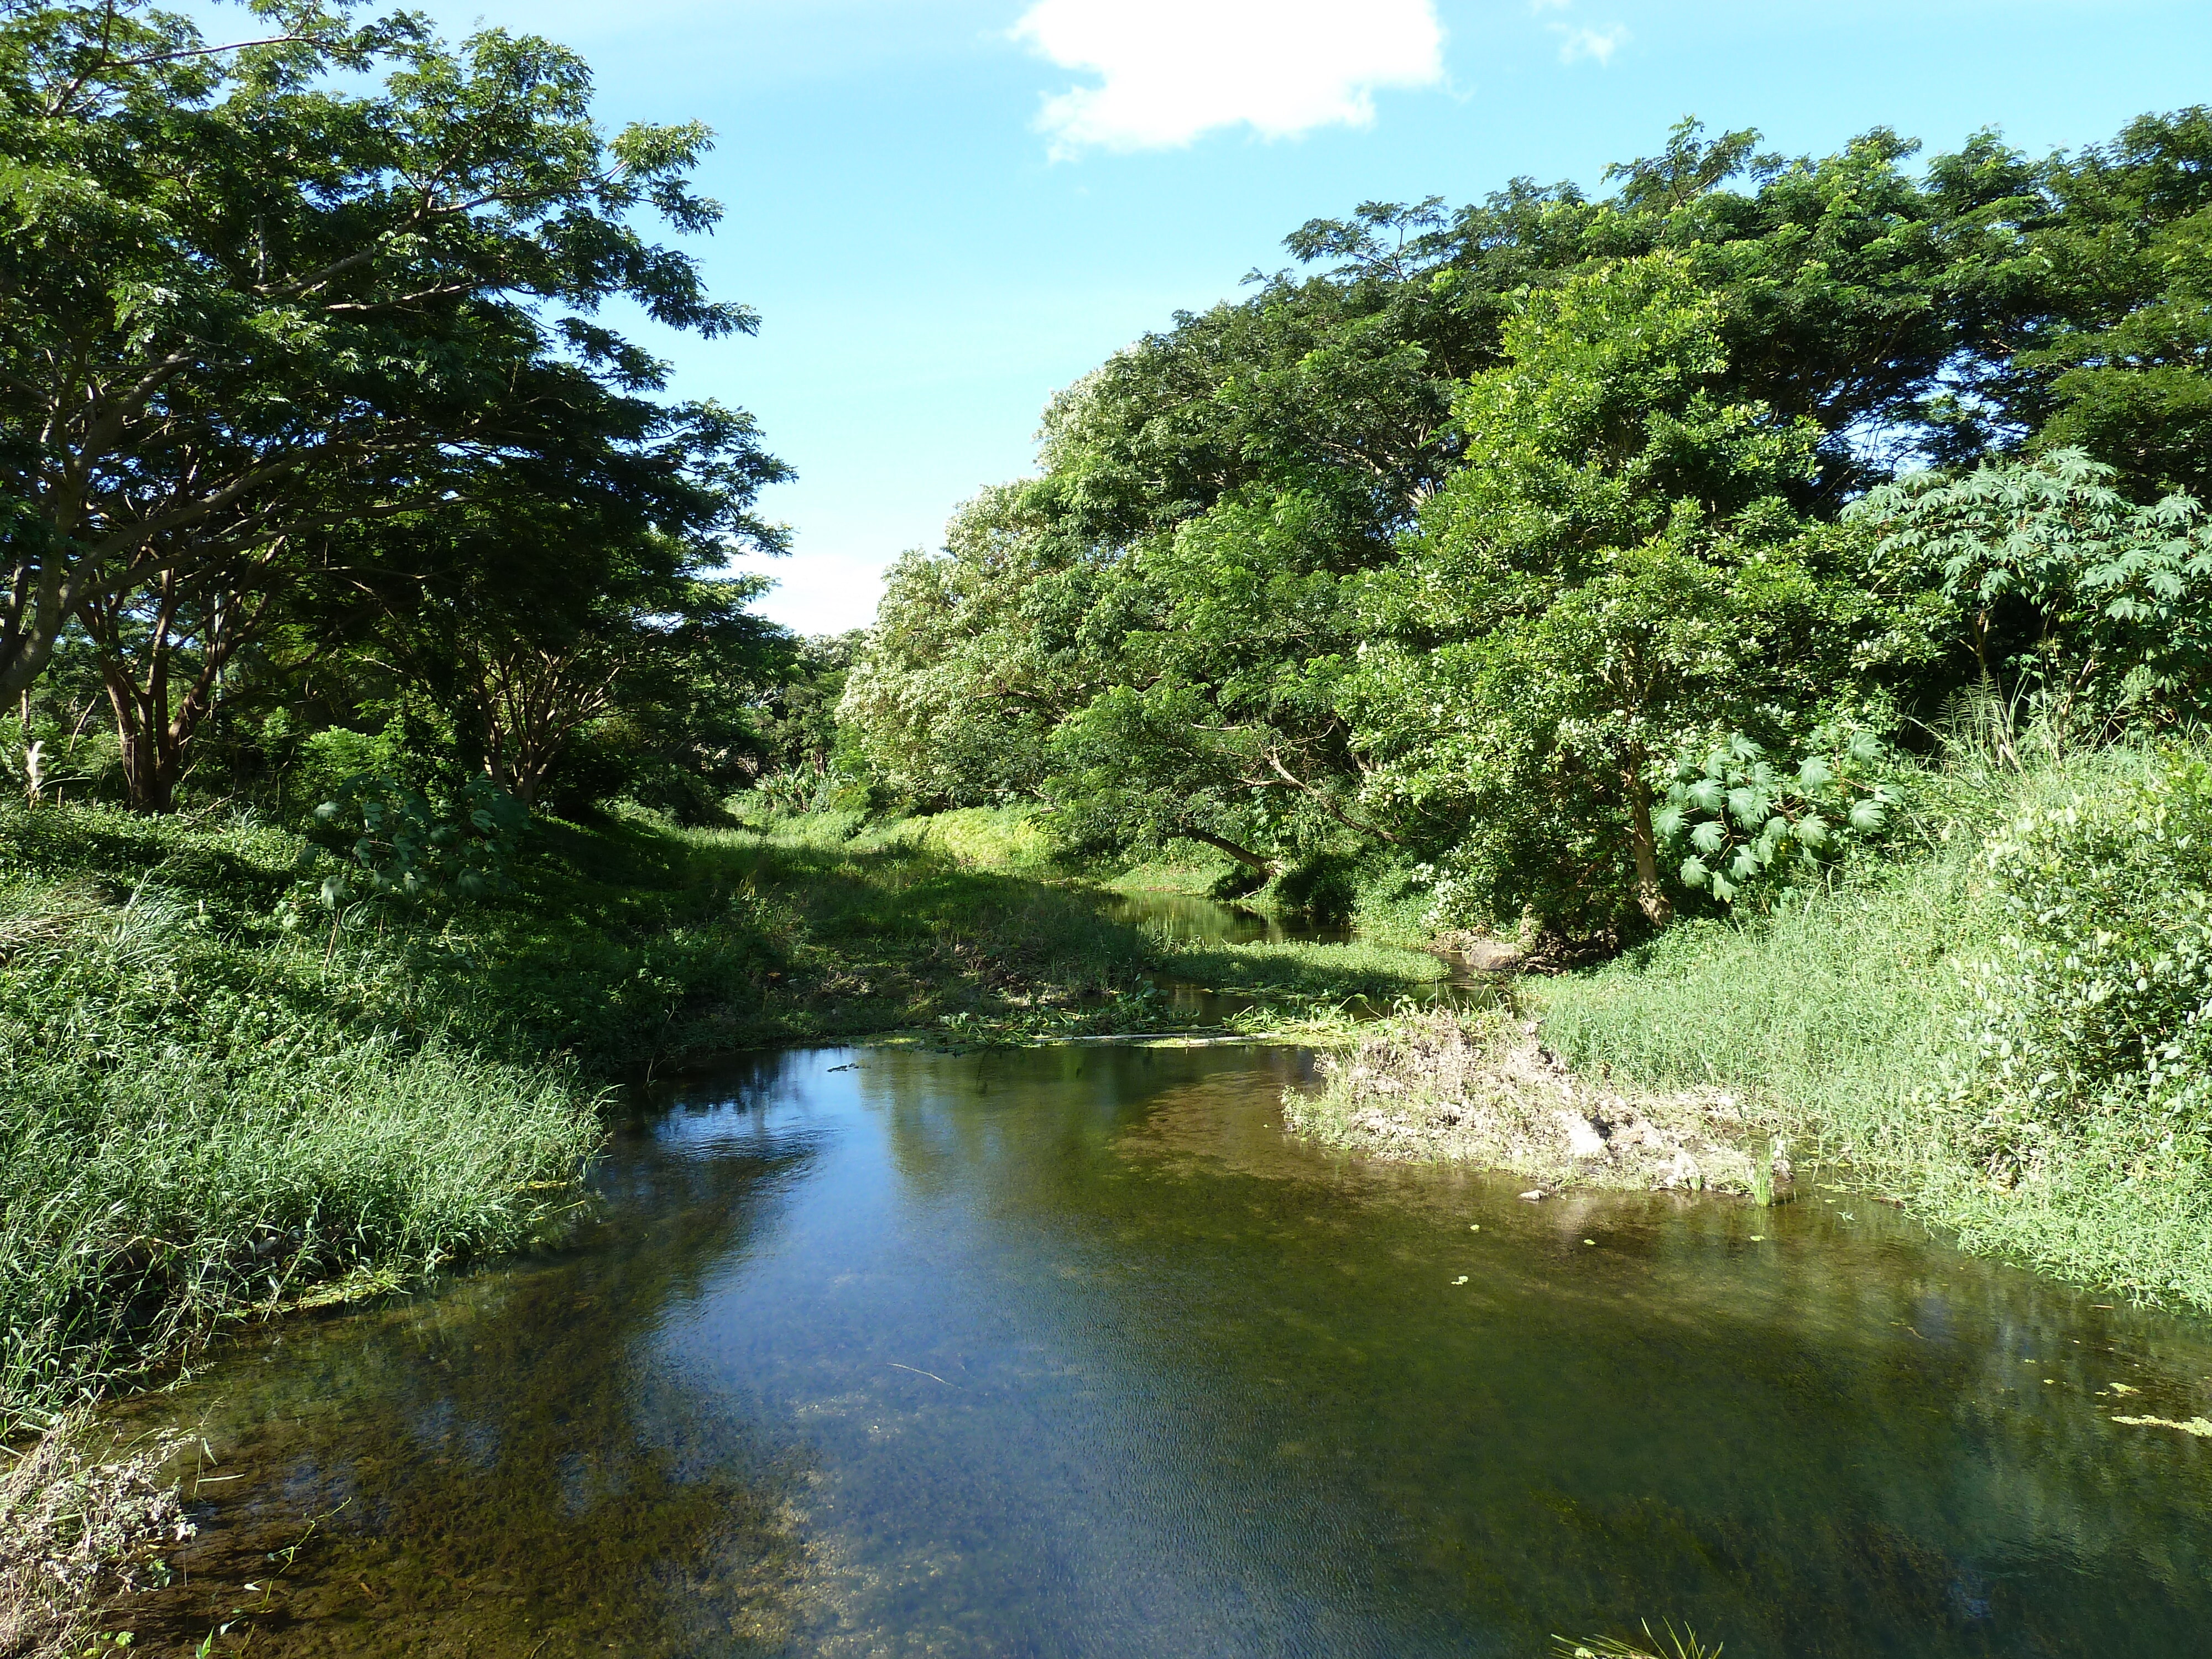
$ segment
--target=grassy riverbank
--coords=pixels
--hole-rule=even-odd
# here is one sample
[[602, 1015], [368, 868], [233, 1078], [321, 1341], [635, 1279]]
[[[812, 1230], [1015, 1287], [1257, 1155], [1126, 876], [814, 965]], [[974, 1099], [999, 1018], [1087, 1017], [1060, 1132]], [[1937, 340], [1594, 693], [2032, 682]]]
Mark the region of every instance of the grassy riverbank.
[[[961, 1043], [1220, 1023], [1266, 1030], [1338, 1019], [1354, 998], [1386, 1006], [1443, 975], [1435, 957], [1370, 945], [1231, 945], [1174, 939], [1106, 913], [1099, 890], [1065, 878], [1020, 814], [973, 813], [874, 825], [821, 817], [724, 830], [679, 830], [645, 820], [533, 826], [516, 856], [511, 892], [441, 909], [367, 905], [333, 921], [314, 901], [319, 872], [293, 834], [242, 815], [150, 819], [100, 806], [0, 810], [0, 1423], [23, 1427], [177, 1356], [221, 1327], [343, 1287], [388, 1285], [458, 1258], [519, 1247], [559, 1228], [574, 1209], [608, 1084], [750, 1046], [910, 1031]], [[1228, 994], [1223, 1004], [1178, 1012], [1154, 985], [1162, 975]]]
[[[1681, 1103], [1719, 1091], [1757, 1145], [1781, 1132], [1798, 1162], [1828, 1161], [1978, 1250], [2141, 1298], [2212, 1309], [2212, 777], [2200, 750], [2116, 750], [2030, 767], [1931, 772], [1911, 782], [1908, 823], [1888, 855], [1753, 918], [1680, 923], [1650, 945], [1598, 969], [1523, 982], [1520, 994], [1545, 1043], [1586, 1086]], [[1405, 1059], [1398, 1083], [1417, 1115], [1442, 1107], [1437, 1068]], [[1321, 1121], [1345, 1121], [1359, 1108], [1346, 1076]]]

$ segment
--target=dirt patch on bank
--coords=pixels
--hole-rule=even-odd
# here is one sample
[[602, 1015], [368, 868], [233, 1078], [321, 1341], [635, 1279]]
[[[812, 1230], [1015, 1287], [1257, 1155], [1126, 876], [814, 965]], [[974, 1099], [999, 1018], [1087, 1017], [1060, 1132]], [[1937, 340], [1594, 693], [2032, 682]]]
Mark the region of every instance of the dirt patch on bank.
[[1512, 1172], [1550, 1192], [1571, 1187], [1754, 1192], [1757, 1159], [1764, 1162], [1778, 1190], [1790, 1182], [1790, 1167], [1771, 1130], [1733, 1095], [1718, 1088], [1626, 1095], [1576, 1074], [1538, 1041], [1536, 1024], [1499, 1014], [1436, 1011], [1395, 1018], [1366, 1034], [1354, 1051], [1321, 1057], [1322, 1091], [1285, 1096], [1285, 1123], [1292, 1133], [1319, 1142], [1393, 1159], [1460, 1162]]

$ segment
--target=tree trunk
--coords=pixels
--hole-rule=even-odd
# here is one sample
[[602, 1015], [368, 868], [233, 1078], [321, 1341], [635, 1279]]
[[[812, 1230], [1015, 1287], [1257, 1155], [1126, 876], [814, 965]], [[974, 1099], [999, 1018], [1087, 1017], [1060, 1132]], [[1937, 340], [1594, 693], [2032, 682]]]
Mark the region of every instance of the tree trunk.
[[[133, 811], [161, 815], [173, 811], [188, 750], [204, 717], [213, 709], [225, 665], [241, 646], [257, 635], [269, 602], [264, 599], [249, 605], [238, 599], [211, 599], [197, 633], [183, 620], [192, 608], [174, 574], [164, 574], [153, 590], [156, 603], [147, 618], [148, 637], [142, 659], [135, 660], [126, 649], [124, 602], [86, 604], [79, 612], [95, 646], [104, 685], [112, 707], [121, 750], [127, 802]], [[186, 678], [173, 675], [180, 644], [196, 637], [201, 645], [197, 663], [185, 662]]]
[[535, 810], [576, 730], [609, 708], [619, 665], [595, 664], [571, 653], [556, 653], [525, 645], [502, 655], [486, 654], [477, 660], [473, 673], [477, 719], [487, 775], [528, 808]]
[[114, 716], [121, 753], [126, 803], [132, 811], [161, 815], [173, 810], [182, 749], [190, 734], [191, 722], [178, 723], [166, 719], [167, 687], [158, 672], [150, 687], [137, 684], [126, 666], [102, 654], [102, 677]]
[[1650, 791], [1641, 763], [1632, 763], [1623, 771], [1630, 803], [1630, 836], [1636, 878], [1636, 897], [1639, 908], [1654, 927], [1663, 928], [1672, 921], [1674, 908], [1662, 889], [1658, 868], [1656, 836], [1651, 816]]
[[1184, 837], [1213, 848], [1270, 878], [1276, 873], [1275, 866], [1257, 854], [1218, 836], [1202, 831], [1186, 830], [1177, 832]]

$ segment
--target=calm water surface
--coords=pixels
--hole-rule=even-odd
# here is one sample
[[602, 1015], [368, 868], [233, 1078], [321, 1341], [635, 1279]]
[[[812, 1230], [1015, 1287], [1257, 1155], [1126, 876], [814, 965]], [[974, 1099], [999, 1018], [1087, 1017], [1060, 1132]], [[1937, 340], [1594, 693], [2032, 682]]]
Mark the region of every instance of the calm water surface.
[[2212, 1443], [2109, 1420], [2116, 1412], [2188, 1419], [2212, 1406], [2212, 1334], [1952, 1255], [1884, 1209], [1831, 1192], [1766, 1212], [1724, 1200], [1638, 1197], [1519, 1202], [1511, 1182], [1328, 1157], [1284, 1139], [1278, 1101], [1307, 1071], [1292, 1049], [1083, 1048], [1004, 1052], [814, 1051], [765, 1058], [692, 1090], [620, 1138], [597, 1173], [598, 1213], [572, 1249], [482, 1272], [394, 1306], [281, 1328], [137, 1414], [203, 1426], [202, 1524], [138, 1650], [180, 1653], [226, 1619], [254, 1655], [1540, 1655], [1554, 1631], [1582, 1635], [1673, 1617], [1741, 1659], [1766, 1656], [2202, 1655], [2212, 1643]]

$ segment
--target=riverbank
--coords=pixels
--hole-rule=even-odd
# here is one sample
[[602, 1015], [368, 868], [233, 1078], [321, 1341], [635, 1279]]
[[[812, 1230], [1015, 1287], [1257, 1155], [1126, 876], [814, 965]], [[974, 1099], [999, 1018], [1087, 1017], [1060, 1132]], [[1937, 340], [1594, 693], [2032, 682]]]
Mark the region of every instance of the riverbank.
[[967, 814], [870, 827], [815, 817], [733, 830], [685, 830], [639, 818], [533, 825], [516, 851], [507, 891], [473, 904], [361, 903], [334, 916], [315, 901], [328, 862], [304, 861], [299, 836], [246, 814], [147, 818], [100, 806], [0, 809], [0, 1427], [17, 1432], [187, 1354], [217, 1330], [310, 1300], [396, 1285], [445, 1264], [556, 1236], [576, 1206], [608, 1086], [747, 1048], [904, 1033], [959, 1046], [1127, 1030], [1337, 1029], [1352, 1009], [1425, 994], [1449, 971], [1430, 955], [1367, 945], [1307, 945], [1183, 939], [1110, 914], [1103, 890], [1055, 868], [1018, 814]]
[[1292, 1133], [1321, 1144], [1399, 1161], [1447, 1162], [1508, 1172], [1534, 1182], [1534, 1199], [1570, 1189], [1711, 1191], [1747, 1194], [1788, 1188], [1792, 1170], [1769, 1115], [1729, 1090], [1709, 1085], [1626, 1093], [1575, 1072], [1538, 1039], [1539, 1024], [1501, 1009], [1468, 1012], [1437, 1009], [1400, 1015], [1362, 1033], [1352, 1044], [1318, 1056], [1322, 1090], [1285, 1096], [1285, 1121]]
[[[1650, 945], [1597, 969], [1520, 981], [1516, 995], [1541, 1047], [1599, 1109], [1551, 1100], [1553, 1082], [1537, 1079], [1518, 1108], [1541, 1138], [1470, 1135], [1446, 1119], [1468, 1096], [1464, 1079], [1516, 1075], [1512, 1036], [1478, 1030], [1446, 1065], [1416, 1022], [1384, 1026], [1330, 1069], [1321, 1097], [1291, 1107], [1309, 1133], [1383, 1156], [1463, 1157], [1567, 1185], [1640, 1182], [1599, 1133], [1609, 1097], [1689, 1131], [1728, 1130], [1697, 1104], [1723, 1098], [1737, 1127], [1717, 1136], [1745, 1165], [1779, 1134], [1800, 1164], [1823, 1164], [1955, 1237], [1960, 1246], [2142, 1301], [2212, 1310], [2212, 775], [2197, 750], [2112, 751], [2019, 769], [1931, 774], [1917, 780], [1891, 852], [1755, 917], [1680, 923]], [[1711, 1184], [1749, 1191], [1749, 1176]]]

